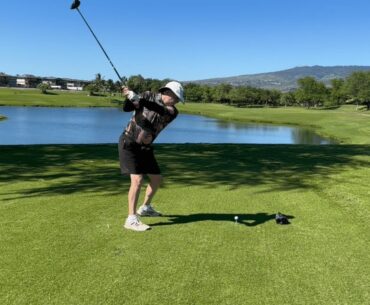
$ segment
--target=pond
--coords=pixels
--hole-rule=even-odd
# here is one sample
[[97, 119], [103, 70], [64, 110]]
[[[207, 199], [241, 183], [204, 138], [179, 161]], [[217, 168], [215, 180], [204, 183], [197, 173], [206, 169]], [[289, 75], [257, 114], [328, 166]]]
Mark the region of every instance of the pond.
[[[132, 113], [125, 113], [117, 108], [60, 108], [38, 107], [7, 107], [1, 106], [0, 114], [9, 117], [4, 121], [0, 121], [0, 145], [27, 144], [86, 144], [117, 143], [119, 137], [130, 118]], [[231, 123], [205, 117], [180, 113], [177, 119], [166, 128], [154, 142], [159, 143], [240, 143], [263, 144], [332, 144], [334, 141], [320, 137], [311, 130], [288, 126], [281, 126], [258, 124]]]

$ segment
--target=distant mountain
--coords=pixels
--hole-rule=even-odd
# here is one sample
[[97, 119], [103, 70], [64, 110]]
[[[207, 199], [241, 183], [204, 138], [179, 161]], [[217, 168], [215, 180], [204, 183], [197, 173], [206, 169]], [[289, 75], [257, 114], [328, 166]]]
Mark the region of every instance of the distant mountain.
[[311, 76], [329, 85], [331, 79], [340, 78], [345, 78], [355, 71], [370, 71], [370, 66], [333, 66], [329, 67], [323, 66], [304, 66], [275, 72], [257, 74], [243, 75], [231, 77], [207, 79], [203, 80], [189, 81], [184, 83], [192, 83], [212, 85], [217, 85], [223, 83], [227, 83], [236, 86], [249, 86], [268, 89], [277, 89], [283, 91], [290, 91], [297, 88], [297, 80], [307, 76]]

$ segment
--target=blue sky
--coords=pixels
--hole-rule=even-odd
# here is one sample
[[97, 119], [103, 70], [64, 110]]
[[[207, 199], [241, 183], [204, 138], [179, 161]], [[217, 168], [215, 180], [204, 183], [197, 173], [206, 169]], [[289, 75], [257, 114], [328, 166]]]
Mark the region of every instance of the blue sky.
[[[191, 80], [268, 72], [308, 65], [370, 65], [370, 1], [360, 0], [213, 0], [137, 0], [133, 1], [117, 0], [81, 0], [81, 10], [102, 43], [121, 75], [127, 76], [140, 74], [146, 77], [164, 79]], [[70, 10], [71, 0], [2, 1], [0, 13], [0, 72], [11, 74], [24, 74], [91, 79], [99, 72], [106, 78], [117, 79], [111, 67], [77, 12]]]

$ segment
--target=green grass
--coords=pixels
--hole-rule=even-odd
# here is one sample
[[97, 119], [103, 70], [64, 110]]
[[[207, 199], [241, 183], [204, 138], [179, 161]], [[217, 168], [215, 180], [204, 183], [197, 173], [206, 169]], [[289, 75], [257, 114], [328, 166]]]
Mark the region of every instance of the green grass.
[[57, 107], [112, 107], [117, 105], [123, 99], [118, 96], [88, 96], [88, 92], [74, 92], [66, 91], [50, 90], [48, 94], [42, 94], [40, 90], [36, 89], [16, 89], [0, 88], [0, 106], [34, 106]]
[[[370, 145], [295, 146], [287, 145], [156, 145], [156, 152], [166, 180], [155, 201], [157, 208], [165, 213], [165, 217], [145, 219], [154, 229], [143, 234], [122, 230], [127, 207], [128, 179], [119, 175], [116, 145], [61, 145], [57, 146], [5, 146], [0, 150], [0, 305], [16, 305], [175, 304], [243, 304], [362, 305], [370, 303], [369, 205], [370, 165]], [[272, 218], [278, 211], [291, 215], [291, 226], [277, 226]], [[240, 224], [234, 224], [234, 214], [239, 216]]]

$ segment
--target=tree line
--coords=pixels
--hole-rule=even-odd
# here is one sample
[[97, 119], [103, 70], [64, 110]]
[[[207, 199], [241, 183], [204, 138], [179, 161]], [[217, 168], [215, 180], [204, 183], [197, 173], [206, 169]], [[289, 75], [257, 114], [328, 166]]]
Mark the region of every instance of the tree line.
[[[309, 108], [335, 107], [345, 104], [349, 104], [366, 105], [367, 109], [370, 110], [370, 72], [355, 72], [344, 79], [335, 79], [331, 80], [330, 87], [312, 77], [305, 77], [298, 80], [298, 88], [290, 92], [284, 92], [274, 89], [264, 89], [247, 86], [233, 86], [229, 84], [221, 84], [213, 86], [193, 83], [187, 83], [184, 85], [186, 101], [198, 103], [221, 103], [231, 105], [238, 107], [262, 107], [299, 106]], [[140, 75], [127, 78], [127, 86], [136, 92], [152, 91], [155, 92], [169, 81], [169, 79], [159, 80], [150, 78], [146, 79]]]
[[214, 86], [202, 85], [190, 83], [185, 85], [185, 90], [186, 100], [190, 102], [201, 102], [224, 103], [241, 107], [258, 107], [267, 106], [271, 107], [286, 106], [300, 106], [308, 108], [315, 107], [333, 107], [348, 104], [366, 105], [367, 109], [370, 110], [370, 72], [354, 72], [345, 79], [335, 79], [331, 80], [330, 87], [312, 77], [305, 77], [298, 80], [298, 89], [288, 92], [283, 92], [273, 89], [264, 89], [246, 86], [242, 86], [234, 87], [228, 84], [222, 84]]
[[[185, 100], [189, 102], [202, 103], [219, 103], [226, 104], [238, 107], [262, 107], [299, 106], [309, 108], [313, 107], [317, 108], [321, 107], [334, 107], [346, 104], [366, 105], [367, 110], [370, 110], [370, 72], [355, 72], [344, 79], [332, 79], [329, 86], [328, 86], [312, 77], [305, 77], [298, 80], [298, 87], [295, 91], [284, 92], [274, 89], [265, 89], [247, 86], [233, 86], [229, 84], [220, 84], [215, 86], [196, 84], [191, 82], [184, 84], [185, 94]], [[171, 79], [157, 80], [159, 79], [145, 78], [140, 75], [136, 75], [123, 79], [124, 83], [132, 90], [139, 93], [146, 91], [157, 92], [159, 88], [165, 85]], [[114, 82], [112, 79], [105, 80], [99, 72], [93, 81], [84, 86], [84, 90], [88, 91], [90, 95], [113, 94], [120, 93], [122, 85], [119, 81]], [[44, 93], [49, 89], [49, 85], [39, 84], [39, 89]], [[0, 75], [0, 82], [6, 82], [4, 74]]]
[[[146, 78], [140, 75], [136, 75], [128, 78], [123, 77], [122, 82], [128, 87], [132, 90], [139, 93], [143, 92], [148, 91], [156, 92], [168, 82], [171, 80], [167, 79], [161, 80], [156, 79]], [[111, 79], [105, 80], [99, 72], [95, 77], [95, 80], [87, 84], [84, 88], [84, 90], [90, 92], [90, 95], [93, 95], [109, 93], [117, 93], [121, 92], [122, 88], [122, 83], [119, 81], [114, 82]]]

